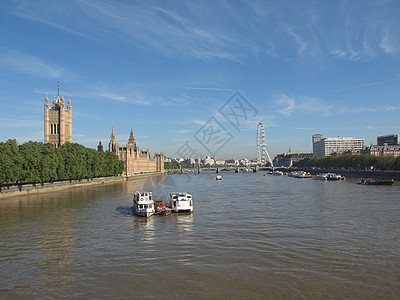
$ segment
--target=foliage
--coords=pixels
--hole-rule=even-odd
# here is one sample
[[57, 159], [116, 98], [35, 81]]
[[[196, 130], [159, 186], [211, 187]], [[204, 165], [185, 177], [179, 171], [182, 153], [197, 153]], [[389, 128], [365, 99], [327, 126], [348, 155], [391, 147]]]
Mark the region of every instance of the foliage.
[[396, 157], [392, 155], [376, 156], [368, 154], [362, 155], [343, 154], [341, 155], [334, 155], [315, 158], [305, 159], [297, 162], [293, 165], [300, 168], [305, 167], [335, 168], [352, 168], [359, 169], [372, 168], [384, 170], [400, 170], [400, 157]]
[[164, 169], [178, 169], [182, 168], [185, 169], [194, 168], [194, 165], [192, 164], [180, 163], [176, 161], [171, 161], [173, 162], [164, 162]]
[[17, 140], [9, 140], [6, 142], [0, 142], [0, 185], [27, 183], [39, 183], [63, 180], [68, 180], [109, 176], [114, 176], [122, 173], [124, 169], [124, 165], [113, 152], [100, 152], [75, 143], [66, 143], [58, 148], [56, 148], [51, 144], [44, 144], [40, 142], [34, 142], [30, 141], [18, 146]]

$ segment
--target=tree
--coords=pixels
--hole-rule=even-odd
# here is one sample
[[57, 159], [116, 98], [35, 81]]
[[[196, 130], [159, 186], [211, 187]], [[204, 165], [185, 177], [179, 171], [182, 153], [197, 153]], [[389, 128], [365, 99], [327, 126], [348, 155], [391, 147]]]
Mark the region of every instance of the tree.
[[50, 182], [54, 181], [58, 179], [57, 169], [59, 158], [57, 154], [56, 150], [53, 144], [47, 143], [43, 145], [41, 150], [42, 154], [41, 163], [41, 175], [40, 173], [41, 182]]
[[6, 143], [0, 142], [0, 184], [3, 185], [8, 184], [12, 184], [20, 182], [20, 176], [22, 172], [21, 164], [22, 160], [20, 155], [17, 141], [14, 139], [9, 139]]

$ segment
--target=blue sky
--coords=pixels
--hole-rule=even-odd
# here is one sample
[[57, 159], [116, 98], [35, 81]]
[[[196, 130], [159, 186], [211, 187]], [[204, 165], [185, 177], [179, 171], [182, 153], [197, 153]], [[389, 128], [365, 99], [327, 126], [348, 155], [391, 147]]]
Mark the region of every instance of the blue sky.
[[[268, 150], [272, 156], [292, 148], [292, 152], [311, 152], [311, 134], [320, 133], [326, 137], [351, 136], [365, 139], [366, 144], [375, 143], [378, 135], [399, 134], [400, 90], [400, 1], [310, 1], [108, 1], [104, 0], [70, 1], [5, 1], [0, 2], [0, 142], [15, 137], [20, 144], [28, 140], [43, 141], [43, 108], [46, 91], [51, 99], [57, 94], [57, 78], [65, 97], [71, 96], [73, 115], [73, 141], [95, 149], [100, 140], [107, 149], [113, 125], [119, 144], [126, 144], [132, 127], [139, 147], [149, 148], [151, 153], [160, 152], [176, 157], [184, 144], [203, 156], [213, 154], [220, 158], [256, 157], [257, 123], [262, 122], [266, 129]], [[232, 124], [223, 109], [237, 90], [249, 109], [236, 116], [237, 124]], [[214, 140], [214, 148], [204, 147], [204, 126], [212, 123], [225, 136]]]

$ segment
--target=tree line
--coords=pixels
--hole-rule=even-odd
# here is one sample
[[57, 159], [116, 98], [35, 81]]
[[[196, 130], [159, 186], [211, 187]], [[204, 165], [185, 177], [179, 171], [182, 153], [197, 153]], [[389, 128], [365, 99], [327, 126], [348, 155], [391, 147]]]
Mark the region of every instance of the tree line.
[[109, 152], [99, 152], [76, 143], [66, 143], [57, 148], [53, 145], [48, 143], [34, 142], [30, 141], [23, 144], [19, 145], [15, 139], [11, 139], [6, 142], [0, 142], [0, 185], [6, 185], [30, 183], [40, 183], [67, 180], [112, 176], [118, 175], [122, 173], [124, 169], [124, 163], [120, 161], [115, 153]]
[[173, 162], [165, 162], [164, 165], [164, 169], [172, 169], [189, 168], [195, 168], [194, 164], [192, 164], [180, 163], [176, 161], [171, 161]]
[[375, 156], [369, 154], [361, 155], [344, 154], [340, 155], [333, 155], [315, 158], [305, 159], [294, 163], [294, 167], [302, 168], [305, 167], [337, 168], [353, 168], [360, 169], [371, 168], [383, 170], [400, 170], [400, 157], [396, 157], [392, 155]]

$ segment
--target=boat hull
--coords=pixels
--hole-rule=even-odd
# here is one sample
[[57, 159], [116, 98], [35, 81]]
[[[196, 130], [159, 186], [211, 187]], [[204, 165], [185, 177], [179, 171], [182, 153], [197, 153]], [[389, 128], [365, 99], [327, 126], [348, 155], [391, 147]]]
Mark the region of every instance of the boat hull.
[[133, 212], [136, 216], [145, 217], [147, 218], [153, 215], [154, 213], [154, 211], [147, 211], [139, 210], [139, 211], [133, 208]]
[[378, 180], [369, 179], [365, 180], [361, 180], [358, 184], [365, 185], [393, 185], [394, 181], [392, 180]]

